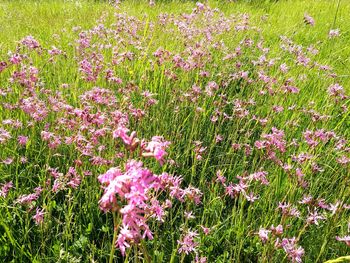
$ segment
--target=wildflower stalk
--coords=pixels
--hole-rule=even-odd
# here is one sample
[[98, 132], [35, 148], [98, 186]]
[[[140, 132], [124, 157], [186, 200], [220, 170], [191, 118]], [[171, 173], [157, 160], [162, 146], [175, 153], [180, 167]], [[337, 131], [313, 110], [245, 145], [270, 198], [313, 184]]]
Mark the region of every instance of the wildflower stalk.
[[310, 224], [306, 223], [299, 233], [299, 235], [298, 235], [296, 240], [299, 241], [301, 237], [301, 236], [306, 230], [309, 225]]
[[139, 263], [138, 250], [137, 246], [135, 244], [134, 249], [135, 259], [135, 263]]
[[118, 230], [118, 226], [116, 213], [117, 212], [113, 211], [113, 221], [114, 229], [113, 238], [111, 246], [110, 256], [109, 259], [109, 263], [113, 263], [113, 259], [115, 250], [115, 245], [117, 237]]
[[141, 244], [141, 249], [144, 256], [144, 259], [146, 263], [151, 263], [151, 258], [148, 252], [144, 241], [142, 239]]

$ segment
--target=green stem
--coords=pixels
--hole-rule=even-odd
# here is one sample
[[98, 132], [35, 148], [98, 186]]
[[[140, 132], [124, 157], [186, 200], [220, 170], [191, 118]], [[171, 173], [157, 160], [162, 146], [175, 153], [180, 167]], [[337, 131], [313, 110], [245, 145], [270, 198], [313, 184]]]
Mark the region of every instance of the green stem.
[[151, 258], [149, 254], [145, 245], [144, 241], [142, 239], [141, 244], [141, 246], [142, 252], [144, 256], [144, 261], [145, 259], [146, 263], [151, 263]]
[[114, 231], [113, 236], [113, 240], [111, 246], [111, 250], [109, 259], [109, 263], [113, 263], [113, 259], [115, 250], [115, 244], [117, 236], [118, 228], [117, 223], [117, 219], [116, 212], [113, 212]]

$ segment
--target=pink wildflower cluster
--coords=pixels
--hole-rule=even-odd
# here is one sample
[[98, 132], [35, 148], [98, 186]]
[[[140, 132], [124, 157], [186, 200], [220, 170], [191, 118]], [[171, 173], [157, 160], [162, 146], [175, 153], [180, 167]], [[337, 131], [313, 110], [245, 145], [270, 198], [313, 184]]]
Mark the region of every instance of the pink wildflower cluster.
[[277, 240], [275, 246], [278, 247], [282, 247], [289, 259], [293, 262], [301, 263], [302, 262], [302, 258], [305, 252], [303, 248], [302, 247], [297, 245], [297, 241], [295, 237], [291, 238], [284, 238], [280, 241], [281, 240]]
[[302, 258], [305, 252], [303, 248], [302, 247], [297, 245], [297, 240], [295, 237], [291, 238], [281, 238], [281, 236], [284, 232], [284, 229], [282, 225], [279, 225], [275, 227], [273, 225], [268, 229], [260, 228], [258, 235], [262, 242], [264, 243], [268, 242], [268, 241], [270, 237], [269, 236], [271, 233], [274, 239], [274, 245], [276, 249], [282, 248], [286, 254], [289, 259], [293, 262], [298, 262], [298, 263], [302, 262]]
[[231, 197], [232, 198], [237, 197], [241, 194], [245, 197], [247, 201], [252, 202], [252, 203], [259, 199], [259, 196], [255, 195], [252, 191], [249, 191], [249, 188], [252, 188], [254, 182], [257, 182], [262, 185], [268, 185], [269, 183], [268, 179], [267, 178], [268, 173], [265, 171], [258, 171], [249, 175], [241, 176], [236, 176], [239, 181], [238, 183], [233, 183], [231, 182], [227, 184], [226, 180], [227, 180], [222, 174], [222, 173], [219, 169], [216, 174], [217, 178], [216, 177], [216, 181], [223, 185], [225, 189], [225, 195], [227, 195]]
[[197, 247], [200, 244], [194, 240], [198, 237], [198, 233], [195, 231], [188, 230], [178, 242], [179, 246], [180, 246], [178, 250], [179, 253], [183, 253], [188, 254], [192, 252], [195, 252]]
[[52, 191], [55, 193], [65, 189], [70, 188], [74, 189], [78, 187], [79, 186], [81, 182], [81, 178], [74, 167], [69, 167], [68, 171], [66, 174], [60, 173], [57, 169], [49, 168], [48, 170], [50, 174], [54, 177], [54, 182], [52, 187]]
[[189, 188], [184, 190], [180, 188], [181, 179], [170, 176], [164, 173], [160, 176], [154, 175], [151, 171], [143, 167], [142, 161], [130, 160], [126, 163], [125, 172], [117, 168], [111, 168], [106, 173], [99, 176], [98, 178], [104, 189], [104, 193], [99, 202], [101, 209], [105, 212], [110, 211], [120, 213], [122, 218], [120, 230], [116, 243], [122, 254], [125, 255], [125, 250], [133, 244], [139, 243], [141, 239], [148, 238], [152, 240], [153, 236], [148, 224], [149, 217], [153, 217], [162, 222], [165, 215], [164, 209], [171, 207], [171, 202], [167, 199], [162, 206], [153, 194], [159, 190], [169, 190], [171, 196], [175, 197], [183, 201], [185, 196], [197, 204], [199, 203], [201, 194], [197, 188]]
[[35, 187], [35, 192], [30, 194], [24, 195], [19, 196], [16, 201], [15, 203], [21, 204], [24, 205], [31, 205], [32, 203], [32, 202], [36, 201], [39, 197], [43, 189], [41, 187], [37, 187], [36, 189]]

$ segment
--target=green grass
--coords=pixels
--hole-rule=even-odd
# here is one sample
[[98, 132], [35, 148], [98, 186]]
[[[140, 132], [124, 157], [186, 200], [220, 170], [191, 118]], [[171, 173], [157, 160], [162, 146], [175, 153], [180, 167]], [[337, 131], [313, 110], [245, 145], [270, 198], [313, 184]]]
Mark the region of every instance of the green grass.
[[[303, 138], [303, 131], [317, 129], [332, 130], [339, 136], [350, 141], [350, 123], [349, 110], [342, 112], [341, 105], [350, 107], [349, 99], [337, 102], [329, 97], [326, 89], [333, 83], [340, 83], [348, 95], [350, 90], [350, 1], [306, 0], [269, 2], [249, 1], [234, 2], [209, 1], [209, 6], [218, 8], [228, 17], [249, 14], [250, 24], [259, 28], [241, 32], [229, 31], [213, 38], [224, 43], [232, 53], [242, 40], [249, 38], [270, 49], [267, 59], [277, 58], [276, 65], [286, 62], [291, 69], [284, 76], [276, 66], [263, 68], [268, 75], [276, 79], [273, 89], [278, 90], [288, 78], [293, 78], [301, 93], [270, 96], [258, 94], [264, 85], [260, 82], [247, 83], [241, 79], [229, 81], [229, 75], [235, 71], [235, 63], [239, 60], [242, 64], [241, 69], [250, 72], [249, 78], [257, 80], [259, 69], [251, 63], [262, 55], [261, 50], [242, 47], [243, 56], [223, 62], [224, 52], [208, 46], [203, 47], [212, 57], [204, 63], [204, 69], [210, 72], [210, 78], [201, 78], [198, 69], [187, 71], [172, 68], [170, 60], [159, 66], [152, 55], [160, 46], [174, 54], [184, 52], [187, 39], [156, 23], [159, 13], [183, 14], [191, 12], [195, 6], [194, 2], [163, 1], [151, 7], [144, 1], [124, 1], [117, 11], [105, 2], [89, 1], [0, 1], [0, 61], [8, 59], [8, 52], [16, 49], [19, 40], [30, 34], [47, 50], [54, 46], [64, 51], [67, 55], [58, 57], [55, 63], [49, 63], [47, 54], [30, 53], [31, 61], [39, 70], [41, 86], [53, 92], [59, 91], [66, 102], [75, 107], [83, 107], [79, 96], [96, 86], [113, 90], [122, 111], [128, 111], [125, 105], [130, 101], [135, 108], [146, 109], [145, 118], [138, 120], [130, 116], [130, 129], [137, 131], [137, 137], [150, 140], [152, 136], [159, 135], [172, 142], [168, 158], [174, 160], [177, 165], [161, 165], [151, 160], [144, 160], [145, 165], [156, 173], [166, 172], [184, 176], [183, 186], [192, 185], [203, 191], [202, 205], [176, 202], [163, 223], [150, 222], [155, 239], [145, 241], [152, 262], [192, 262], [193, 254], [183, 257], [176, 252], [181, 227], [196, 229], [200, 232], [199, 254], [206, 257], [209, 262], [284, 262], [288, 260], [284, 252], [273, 247], [273, 242], [263, 245], [256, 234], [260, 227], [268, 228], [272, 225], [284, 224], [286, 237], [300, 237], [298, 244], [305, 249], [304, 262], [321, 262], [350, 254], [350, 248], [335, 240], [335, 236], [348, 235], [349, 211], [325, 212], [327, 219], [318, 225], [304, 226], [308, 209], [297, 202], [306, 194], [325, 199], [327, 203], [346, 202], [350, 199], [349, 166], [341, 166], [335, 161], [340, 155], [350, 155], [348, 150], [334, 151], [335, 142], [320, 143], [316, 148], [308, 147]], [[6, 144], [0, 144], [0, 159], [15, 158], [11, 165], [0, 164], [0, 184], [13, 180], [14, 186], [6, 198], [0, 197], [0, 262], [106, 262], [110, 255], [113, 232], [113, 219], [110, 213], [104, 214], [97, 203], [103, 194], [97, 177], [108, 169], [109, 165], [93, 166], [87, 157], [82, 156], [73, 145], [62, 145], [56, 149], [49, 149], [39, 134], [51, 122], [50, 131], [55, 131], [63, 136], [71, 135], [70, 131], [55, 121], [64, 114], [50, 110], [45, 121], [17, 129], [3, 125], [14, 137]], [[112, 41], [122, 52], [131, 50], [137, 59], [113, 67], [116, 75], [124, 80], [119, 88], [107, 82], [101, 75], [95, 83], [86, 83], [79, 72], [79, 60], [84, 56], [76, 51], [78, 33], [72, 29], [89, 30], [102, 22], [109, 29], [115, 21], [114, 12], [123, 13], [140, 19], [138, 35], [144, 54], [130, 43], [122, 45]], [[302, 153], [313, 154], [312, 160], [296, 166], [301, 167], [310, 186], [306, 190], [296, 186], [296, 179], [266, 157], [263, 152], [253, 148], [252, 154], [247, 156], [243, 150], [233, 151], [231, 143], [249, 144], [252, 148], [263, 133], [270, 133], [273, 126], [283, 130], [288, 146], [294, 137], [300, 144], [277, 154], [284, 163], [293, 163], [292, 156]], [[224, 188], [215, 182], [216, 172], [221, 169], [229, 182], [237, 183], [236, 176], [255, 173], [261, 169], [268, 172], [269, 186], [253, 185], [251, 189], [261, 198], [251, 205], [241, 195], [233, 199], [224, 195]], [[333, 79], [314, 68], [308, 69], [294, 63], [294, 56], [280, 49], [282, 34], [304, 48], [314, 45], [320, 52], [310, 58], [320, 64], [331, 66], [338, 76]], [[12, 87], [13, 92], [0, 98], [0, 120], [15, 119], [27, 123], [31, 118], [20, 109], [8, 110], [3, 103], [17, 103], [21, 97], [30, 97], [18, 83], [10, 84], [9, 77], [18, 68], [14, 67], [0, 73], [0, 88]], [[53, 180], [46, 167], [58, 168], [64, 175], [77, 158], [83, 162], [77, 169], [80, 174], [85, 170], [91, 171], [92, 175], [83, 177], [79, 187], [54, 193], [46, 186], [49, 179]], [[46, 211], [44, 224], [36, 226], [32, 218], [34, 211], [15, 203], [19, 195], [32, 193], [37, 185], [45, 189], [33, 206], [41, 207]], [[217, 110], [233, 115], [234, 100], [241, 100], [250, 116], [226, 121], [221, 114], [215, 124], [209, 120]], [[183, 94], [190, 93], [194, 83], [204, 90], [207, 83], [212, 80], [222, 85], [212, 97], [202, 95], [195, 101], [191, 101]], [[301, 210], [303, 219], [285, 219], [276, 209], [280, 201], [290, 202]], [[111, 159], [119, 149], [111, 136], [100, 139], [107, 148], [102, 157]], [[144, 260], [144, 253], [139, 261], [134, 250], [129, 250], [126, 258], [115, 252], [115, 262], [138, 262]], [[147, 90], [155, 94], [159, 104], [148, 107], [139, 92]], [[201, 141], [206, 148], [202, 160], [196, 160], [194, 141]], [[15, 138], [22, 134], [29, 136], [31, 142], [24, 148], [19, 146]], [[310, 14], [316, 21], [314, 28], [303, 23], [304, 13]], [[341, 37], [328, 39], [329, 29], [340, 28]], [[331, 117], [317, 122], [311, 121], [313, 112]], [[312, 171], [312, 162], [316, 162], [324, 171], [315, 175]], [[190, 221], [184, 218], [184, 211], [192, 210], [196, 218]], [[39, 92], [38, 85], [35, 89], [42, 101], [49, 105], [47, 94]], [[207, 237], [200, 230], [199, 224], [213, 228]], [[284, 113], [274, 114], [271, 108], [277, 105], [285, 107]], [[178, 76], [176, 80], [167, 79], [166, 68]], [[253, 115], [267, 119], [265, 126], [253, 119]], [[124, 166], [126, 158], [114, 161], [113, 166]], [[105, 60], [111, 60], [111, 52], [103, 50]], [[125, 84], [135, 85], [139, 88], [129, 92]], [[28, 164], [19, 163], [20, 156], [27, 156]], [[222, 135], [224, 140], [216, 144], [215, 135]], [[107, 108], [96, 107], [96, 111], [108, 112]], [[92, 42], [101, 43], [103, 39], [95, 37]], [[69, 83], [69, 89], [62, 88], [61, 83]], [[189, 45], [195, 46], [195, 40], [189, 40]], [[197, 107], [202, 107], [203, 113], [196, 112]], [[195, 25], [202, 30], [201, 20]], [[252, 98], [256, 104], [247, 103]]]

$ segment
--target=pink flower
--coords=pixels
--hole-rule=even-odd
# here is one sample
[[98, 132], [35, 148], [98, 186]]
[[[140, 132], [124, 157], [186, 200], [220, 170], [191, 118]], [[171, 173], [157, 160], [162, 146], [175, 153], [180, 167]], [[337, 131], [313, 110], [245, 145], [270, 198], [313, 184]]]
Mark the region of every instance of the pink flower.
[[159, 136], [154, 136], [144, 149], [145, 149], [146, 153], [143, 154], [143, 156], [153, 156], [161, 165], [164, 164], [164, 158], [167, 154], [166, 150], [170, 144], [170, 142], [164, 140], [163, 137]]
[[190, 186], [188, 187], [181, 192], [183, 192], [183, 196], [181, 197], [188, 197], [186, 198], [192, 201], [197, 205], [201, 203], [202, 192], [199, 189], [192, 186]]
[[19, 136], [18, 137], [18, 143], [21, 145], [25, 146], [26, 145], [28, 141], [28, 137], [26, 136], [21, 135]]
[[340, 30], [338, 29], [331, 29], [328, 34], [329, 38], [334, 38], [340, 36]]
[[124, 174], [119, 168], [112, 168], [98, 178], [104, 188], [104, 193], [99, 202], [101, 210], [106, 212], [110, 210], [114, 211], [119, 209], [117, 202], [117, 197], [127, 204], [118, 210], [122, 216], [122, 227], [118, 236], [118, 239], [116, 244], [124, 255], [126, 247], [129, 247], [131, 242], [139, 242], [141, 238], [147, 237], [151, 239], [153, 238], [152, 234], [147, 223], [147, 219], [144, 215], [149, 211], [153, 211], [160, 220], [162, 220], [162, 212], [157, 205], [156, 200], [153, 200], [153, 204], [150, 209], [148, 203], [150, 197], [148, 194], [149, 190], [155, 187], [158, 179], [152, 172], [145, 168], [143, 168], [143, 163], [133, 160], [129, 160], [126, 165]]
[[130, 135], [130, 136], [126, 134], [129, 132], [129, 129], [126, 128], [122, 126], [119, 126], [113, 133], [113, 138], [121, 138], [126, 145], [133, 146], [134, 142], [134, 139], [136, 139], [136, 133], [134, 130]]
[[249, 174], [249, 179], [252, 180], [261, 182], [261, 184], [266, 185], [270, 184], [269, 183], [269, 182], [266, 177], [268, 174], [268, 172], [264, 171], [259, 171], [255, 173], [254, 173], [250, 175]]
[[289, 258], [294, 262], [300, 263], [302, 262], [302, 258], [304, 254], [304, 250], [300, 245], [298, 248], [296, 241], [296, 240], [294, 237], [290, 239], [286, 238], [283, 238], [281, 242], [281, 245], [284, 250]]
[[305, 24], [313, 26], [315, 25], [315, 21], [311, 16], [306, 13], [304, 15], [304, 20]]
[[282, 235], [283, 233], [283, 227], [281, 224], [275, 227], [274, 226], [273, 224], [270, 228], [271, 232], [275, 235]]
[[348, 164], [349, 162], [350, 164], [350, 158], [344, 155], [336, 159], [337, 163], [344, 165]]
[[302, 200], [298, 202], [301, 204], [311, 204], [313, 201], [313, 197], [310, 195], [304, 195]]
[[[149, 209], [151, 213], [151, 217], [155, 217], [158, 221], [163, 222], [164, 222], [164, 218], [166, 214], [164, 210], [163, 205], [162, 207], [157, 199], [153, 199], [151, 200], [151, 204], [149, 208]], [[164, 204], [165, 208], [167, 208], [169, 204], [170, 206], [172, 205], [167, 202]], [[169, 201], [171, 200], [166, 200]]]
[[195, 216], [194, 216], [192, 211], [188, 212], [186, 211], [184, 212], [184, 216], [187, 220], [194, 219], [195, 219]]
[[11, 138], [11, 136], [9, 132], [2, 128], [0, 128], [0, 144], [4, 144], [5, 142]]
[[286, 73], [287, 73], [289, 69], [286, 63], [282, 63], [284, 64], [281, 64], [279, 68], [280, 68], [281, 72]]
[[2, 163], [8, 165], [12, 164], [14, 160], [14, 159], [10, 157], [8, 158], [7, 158], [0, 163]]
[[203, 232], [205, 235], [209, 235], [210, 231], [211, 233], [211, 228], [206, 227], [201, 225], [200, 227], [202, 228]]
[[334, 84], [328, 87], [328, 93], [330, 96], [343, 98], [344, 96], [344, 88], [340, 85], [337, 83]]
[[265, 228], [260, 228], [258, 234], [259, 238], [261, 239], [263, 243], [267, 243], [265, 242], [267, 241], [269, 237], [268, 236], [271, 231], [269, 230], [263, 229]]
[[4, 61], [0, 61], [0, 73], [7, 68], [7, 63]]
[[185, 235], [181, 239], [177, 241], [180, 246], [178, 250], [179, 253], [184, 253], [187, 255], [192, 252], [195, 252], [197, 247], [200, 244], [194, 240], [196, 239], [194, 238], [198, 237], [198, 233], [196, 231], [192, 231], [189, 229]]
[[205, 5], [203, 3], [197, 2], [196, 5], [197, 9], [201, 11], [203, 11], [205, 9]]
[[117, 177], [121, 175], [122, 175], [122, 171], [118, 168], [112, 167], [114, 168], [111, 168], [104, 174], [99, 175], [98, 178], [99, 182], [103, 185], [107, 185]]
[[16, 65], [19, 64], [22, 60], [22, 58], [20, 54], [16, 53], [17, 54], [13, 54], [10, 58], [9, 60], [12, 64]]
[[218, 170], [216, 173], [216, 181], [222, 183], [220, 184], [225, 185], [226, 180], [225, 175], [224, 177], [221, 170]]
[[300, 216], [300, 211], [295, 207], [291, 206], [291, 204], [287, 203], [283, 203], [279, 202], [278, 209], [281, 209], [283, 215], [288, 216], [295, 217], [299, 218]]
[[125, 255], [125, 250], [130, 247], [130, 244], [128, 242], [129, 240], [133, 240], [134, 236], [131, 230], [129, 229], [125, 226], [124, 226], [120, 229], [119, 234], [116, 242], [116, 246], [118, 246], [121, 251], [122, 255]]
[[8, 192], [13, 186], [13, 185], [12, 181], [8, 181], [10, 182], [5, 183], [0, 190], [0, 197], [4, 197], [5, 198], [7, 196]]
[[44, 219], [44, 216], [45, 212], [44, 214], [43, 209], [36, 208], [36, 213], [33, 217], [33, 220], [34, 218], [36, 224], [38, 225], [42, 223]]
[[316, 210], [313, 212], [309, 213], [309, 214], [306, 220], [308, 224], [313, 224], [318, 225], [318, 221], [320, 220], [324, 220], [327, 219], [323, 216], [319, 215], [317, 211]]
[[31, 194], [25, 195], [23, 195], [19, 196], [15, 202], [15, 203], [24, 204], [30, 204], [34, 201], [37, 200], [40, 194], [40, 191], [36, 191], [36, 192]]
[[20, 43], [30, 49], [36, 49], [40, 47], [40, 45], [38, 41], [34, 39], [34, 37], [30, 35], [25, 37], [19, 42], [22, 42]]
[[222, 135], [217, 135], [215, 138], [216, 143], [221, 142], [223, 139]]
[[255, 193], [251, 192], [248, 194], [243, 193], [244, 197], [246, 198], [248, 202], [252, 202], [252, 203], [259, 199], [259, 198], [260, 197], [253, 194]]
[[197, 255], [196, 254], [195, 261], [193, 262], [198, 263], [207, 263], [207, 258], [205, 257], [200, 257]]

